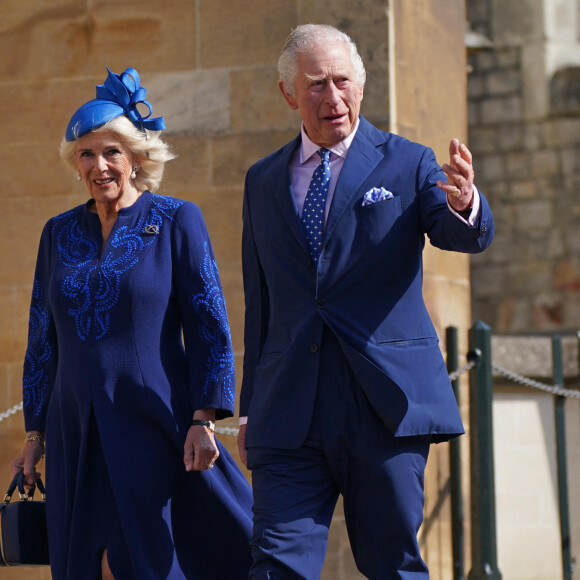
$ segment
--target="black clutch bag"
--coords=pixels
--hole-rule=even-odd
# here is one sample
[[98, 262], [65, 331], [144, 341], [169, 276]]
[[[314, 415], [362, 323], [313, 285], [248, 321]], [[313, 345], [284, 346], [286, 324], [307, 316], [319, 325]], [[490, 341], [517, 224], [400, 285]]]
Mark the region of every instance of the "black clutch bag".
[[[28, 493], [24, 488], [24, 477], [22, 472], [14, 478], [7, 491], [3, 503], [0, 503], [0, 566], [49, 566], [49, 558], [46, 519], [45, 489], [41, 479]], [[36, 485], [42, 496], [42, 501], [34, 501], [33, 498]], [[20, 501], [10, 502], [12, 495], [18, 486]]]

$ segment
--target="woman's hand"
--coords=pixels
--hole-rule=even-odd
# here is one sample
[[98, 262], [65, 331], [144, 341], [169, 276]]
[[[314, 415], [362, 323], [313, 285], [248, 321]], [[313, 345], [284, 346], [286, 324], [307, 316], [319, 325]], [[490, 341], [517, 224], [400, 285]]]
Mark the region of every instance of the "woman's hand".
[[[44, 444], [38, 440], [30, 440], [25, 442], [20, 452], [17, 456], [10, 464], [10, 471], [12, 479], [22, 471], [24, 474], [26, 487], [35, 485], [41, 474], [36, 472], [36, 466], [44, 454]], [[42, 436], [40, 432], [37, 435]]]
[[[184, 447], [184, 462], [186, 471], [201, 471], [212, 468], [219, 455], [219, 451], [216, 444], [213, 431], [202, 425], [194, 425], [189, 428]], [[193, 418], [213, 422], [215, 419], [215, 410], [209, 409], [196, 411]]]

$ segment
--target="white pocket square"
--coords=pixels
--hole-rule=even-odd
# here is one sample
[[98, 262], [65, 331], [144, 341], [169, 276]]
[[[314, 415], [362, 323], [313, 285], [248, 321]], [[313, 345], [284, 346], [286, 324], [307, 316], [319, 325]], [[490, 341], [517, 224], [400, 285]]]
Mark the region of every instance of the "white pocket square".
[[361, 206], [365, 206], [370, 205], [379, 202], [390, 199], [394, 197], [392, 193], [384, 188], [379, 188], [375, 187], [365, 193]]

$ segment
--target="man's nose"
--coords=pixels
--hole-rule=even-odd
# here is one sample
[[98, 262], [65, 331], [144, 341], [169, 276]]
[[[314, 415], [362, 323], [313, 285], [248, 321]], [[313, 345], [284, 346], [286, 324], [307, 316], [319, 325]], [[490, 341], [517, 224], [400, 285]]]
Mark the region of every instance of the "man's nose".
[[326, 88], [325, 99], [329, 104], [334, 105], [339, 103], [341, 99], [339, 90], [333, 82], [328, 82]]

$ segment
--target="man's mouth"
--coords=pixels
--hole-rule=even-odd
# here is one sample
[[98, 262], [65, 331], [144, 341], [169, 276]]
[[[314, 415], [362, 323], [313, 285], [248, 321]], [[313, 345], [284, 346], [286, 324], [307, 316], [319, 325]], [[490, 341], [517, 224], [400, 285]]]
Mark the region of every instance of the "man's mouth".
[[347, 115], [347, 113], [342, 113], [344, 114], [338, 114], [328, 115], [324, 117], [325, 120], [330, 121], [336, 121], [343, 120]]

